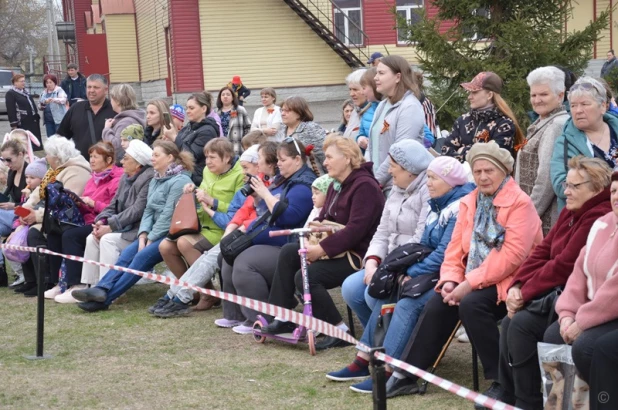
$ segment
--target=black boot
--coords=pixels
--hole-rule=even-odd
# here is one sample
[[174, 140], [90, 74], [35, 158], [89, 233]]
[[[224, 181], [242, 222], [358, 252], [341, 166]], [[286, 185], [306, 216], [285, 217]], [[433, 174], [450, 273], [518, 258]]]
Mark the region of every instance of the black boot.
[[6, 270], [5, 265], [0, 265], [0, 287], [8, 287], [8, 278]]

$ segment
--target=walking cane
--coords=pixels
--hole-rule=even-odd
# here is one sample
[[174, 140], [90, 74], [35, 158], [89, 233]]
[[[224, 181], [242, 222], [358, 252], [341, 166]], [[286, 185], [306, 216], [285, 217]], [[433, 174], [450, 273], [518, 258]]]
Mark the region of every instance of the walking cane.
[[[434, 373], [445, 354], [456, 333], [461, 325], [461, 321], [458, 321], [450, 336], [447, 341], [444, 345], [438, 357], [428, 372], [433, 374]], [[419, 394], [423, 396], [426, 392], [429, 381], [423, 380], [419, 389]]]

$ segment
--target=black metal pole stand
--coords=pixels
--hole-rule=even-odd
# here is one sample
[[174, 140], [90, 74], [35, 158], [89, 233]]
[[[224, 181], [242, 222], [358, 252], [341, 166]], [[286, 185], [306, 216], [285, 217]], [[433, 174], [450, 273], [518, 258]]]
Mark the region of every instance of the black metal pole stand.
[[37, 267], [36, 271], [37, 277], [37, 331], [36, 352], [36, 356], [26, 356], [27, 359], [32, 360], [40, 360], [50, 358], [52, 357], [48, 355], [44, 355], [43, 351], [44, 345], [44, 315], [45, 303], [44, 299], [45, 285], [45, 275], [43, 271], [43, 260], [44, 254], [41, 253], [41, 249], [46, 248], [43, 246], [38, 246], [36, 254], [37, 256]]
[[384, 347], [378, 347], [376, 348], [372, 348], [369, 353], [370, 357], [370, 364], [372, 368], [373, 380], [372, 397], [373, 395], [373, 410], [387, 410], [386, 386], [385, 365], [382, 361], [376, 359], [374, 355], [375, 351], [384, 353]]

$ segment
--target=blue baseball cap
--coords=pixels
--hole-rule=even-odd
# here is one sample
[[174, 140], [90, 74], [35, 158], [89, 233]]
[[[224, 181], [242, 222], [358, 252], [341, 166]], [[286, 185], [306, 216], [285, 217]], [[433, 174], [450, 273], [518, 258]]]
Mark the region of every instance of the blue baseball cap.
[[367, 64], [371, 64], [377, 59], [384, 57], [382, 53], [378, 52], [373, 52], [375, 53], [371, 54], [370, 58], [367, 62]]

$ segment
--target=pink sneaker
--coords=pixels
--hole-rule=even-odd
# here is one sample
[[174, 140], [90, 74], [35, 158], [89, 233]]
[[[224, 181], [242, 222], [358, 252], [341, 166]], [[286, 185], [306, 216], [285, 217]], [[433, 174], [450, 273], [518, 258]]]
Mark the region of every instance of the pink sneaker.
[[253, 327], [248, 325], [250, 324], [246, 322], [245, 322], [241, 324], [237, 326], [236, 326], [232, 329], [235, 333], [244, 335], [253, 333]]
[[218, 319], [214, 322], [216, 326], [224, 328], [232, 328], [242, 324], [243, 323], [242, 321], [230, 320], [223, 318], [222, 319]]

